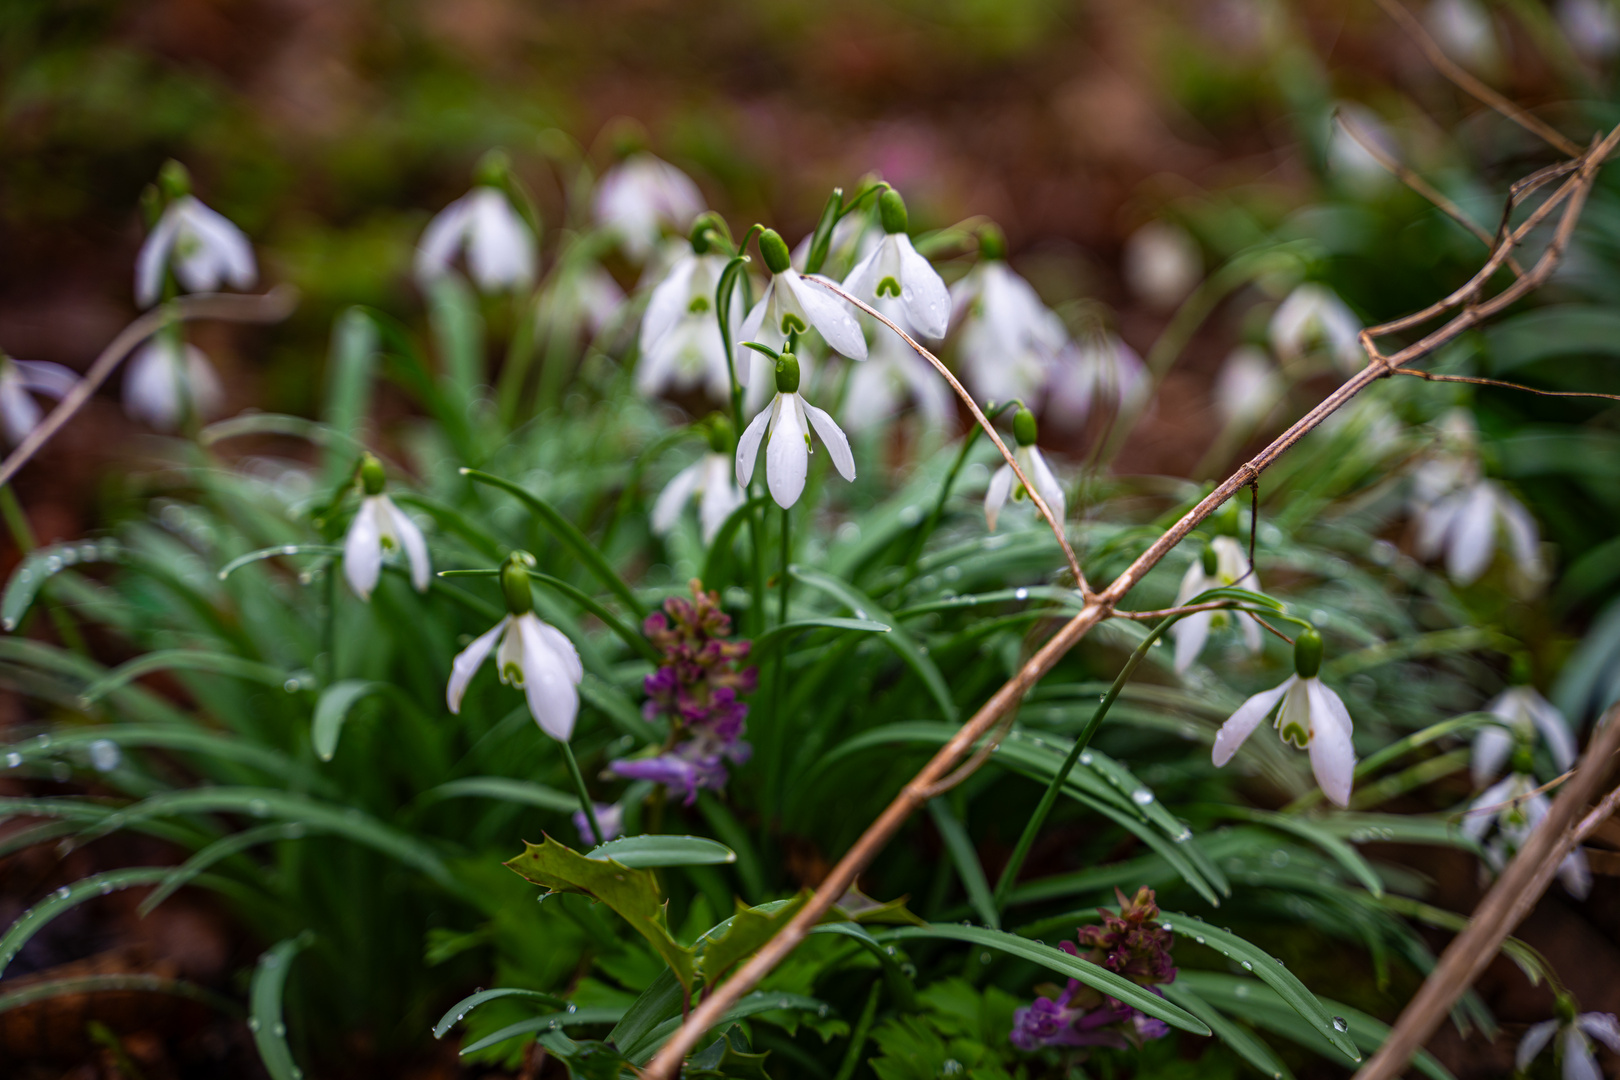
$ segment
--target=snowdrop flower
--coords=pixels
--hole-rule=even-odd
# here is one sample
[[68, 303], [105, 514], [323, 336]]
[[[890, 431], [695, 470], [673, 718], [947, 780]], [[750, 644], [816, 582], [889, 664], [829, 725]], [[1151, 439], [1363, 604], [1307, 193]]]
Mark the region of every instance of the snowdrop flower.
[[1514, 566], [1528, 581], [1538, 581], [1544, 574], [1539, 554], [1539, 534], [1535, 521], [1521, 503], [1496, 482], [1483, 479], [1445, 495], [1421, 513], [1418, 522], [1417, 552], [1425, 561], [1445, 552], [1447, 573], [1456, 584], [1466, 586], [1478, 580], [1490, 564], [1499, 536], [1505, 537]]
[[[714, 400], [728, 401], [731, 390], [731, 370], [714, 307], [718, 283], [728, 259], [712, 251], [705, 233], [697, 232], [688, 251], [675, 261], [669, 272], [651, 292], [640, 329], [639, 344], [641, 359], [636, 372], [637, 389], [650, 397], [672, 388], [679, 390], [702, 385]], [[737, 332], [734, 301], [732, 332]]]
[[1596, 62], [1608, 59], [1620, 48], [1620, 16], [1611, 0], [1560, 0], [1556, 10], [1556, 16], [1572, 49], [1586, 60]]
[[1380, 151], [1386, 159], [1399, 160], [1398, 146], [1387, 127], [1375, 113], [1360, 104], [1348, 102], [1339, 104], [1329, 133], [1327, 155], [1329, 171], [1339, 176], [1354, 193], [1366, 198], [1374, 197], [1392, 185], [1393, 178], [1390, 172], [1365, 144], [1370, 143]]
[[598, 224], [615, 233], [629, 256], [639, 263], [652, 253], [666, 227], [676, 233], [684, 233], [705, 207], [703, 196], [693, 181], [678, 168], [648, 153], [642, 152], [630, 156], [603, 175], [596, 191], [593, 210]]
[[363, 459], [359, 470], [363, 496], [345, 539], [343, 558], [345, 576], [352, 590], [362, 601], [368, 601], [379, 580], [384, 551], [402, 550], [409, 562], [412, 583], [418, 592], [425, 592], [429, 585], [431, 566], [426, 544], [419, 527], [384, 494], [385, 478], [382, 464], [368, 452]]
[[891, 188], [884, 190], [878, 200], [880, 220], [885, 234], [872, 251], [856, 265], [844, 282], [844, 289], [869, 303], [886, 296], [897, 298], [911, 325], [929, 339], [943, 338], [947, 330], [951, 308], [950, 295], [941, 277], [928, 260], [916, 251], [907, 233], [908, 217], [904, 202], [898, 191]]
[[1474, 0], [1435, 0], [1428, 9], [1426, 21], [1430, 31], [1446, 53], [1478, 68], [1487, 68], [1495, 65], [1499, 59], [1494, 28], [1489, 14]]
[[480, 289], [491, 293], [506, 290], [526, 290], [534, 283], [536, 268], [535, 239], [533, 231], [502, 189], [492, 184], [479, 184], [464, 196], [447, 205], [429, 224], [418, 243], [415, 259], [415, 276], [424, 287], [446, 276], [456, 255], [465, 250], [467, 271]]
[[[1498, 873], [1542, 823], [1550, 809], [1550, 803], [1545, 794], [1538, 791], [1534, 777], [1527, 773], [1517, 771], [1489, 788], [1471, 804], [1463, 819], [1462, 832], [1476, 843], [1482, 843], [1485, 862]], [[1558, 875], [1566, 890], [1577, 899], [1584, 899], [1590, 889], [1591, 874], [1584, 852], [1577, 845], [1561, 862]], [[1495, 825], [1495, 835], [1488, 841], [1484, 840]]]
[[1155, 221], [1140, 228], [1127, 239], [1123, 252], [1123, 275], [1130, 290], [1157, 310], [1166, 310], [1181, 302], [1198, 284], [1203, 274], [1202, 256], [1197, 244], [1185, 229], [1169, 222]]
[[1048, 408], [1053, 418], [1068, 426], [1076, 427], [1084, 423], [1094, 407], [1100, 407], [1113, 415], [1132, 410], [1141, 404], [1150, 387], [1147, 370], [1138, 355], [1115, 334], [1090, 335], [1084, 343], [1071, 343], [1064, 346], [1051, 364]]
[[158, 183], [170, 196], [169, 202], [139, 251], [136, 262], [135, 293], [140, 307], [150, 307], [162, 298], [165, 273], [172, 268], [180, 285], [190, 292], [215, 291], [227, 283], [241, 290], [254, 286], [258, 273], [251, 245], [242, 230], [189, 193], [189, 178], [177, 162], [165, 166]]
[[560, 327], [564, 338], [577, 338], [583, 334], [592, 337], [599, 335], [610, 325], [626, 300], [625, 293], [612, 276], [598, 264], [592, 262], [581, 265], [577, 264], [566, 273], [557, 275], [539, 301], [540, 323], [546, 327]]
[[1538, 733], [1545, 742], [1559, 771], [1567, 771], [1573, 764], [1577, 753], [1574, 738], [1563, 714], [1528, 684], [1511, 686], [1488, 704], [1484, 710], [1502, 720], [1503, 726], [1492, 725], [1481, 729], [1475, 738], [1472, 750], [1472, 774], [1475, 787], [1481, 787], [1497, 776], [1512, 754], [1516, 745], [1531, 746]]
[[1561, 994], [1557, 1005], [1560, 1018], [1546, 1021], [1531, 1026], [1522, 1037], [1516, 1052], [1515, 1063], [1517, 1071], [1523, 1074], [1556, 1034], [1562, 1034], [1562, 1080], [1602, 1080], [1602, 1072], [1592, 1051], [1591, 1038], [1596, 1038], [1616, 1053], [1620, 1053], [1620, 1022], [1614, 1014], [1592, 1012], [1576, 1015], [1574, 1001]]
[[1253, 346], [1245, 345], [1234, 349], [1225, 360], [1216, 380], [1214, 394], [1216, 409], [1224, 425], [1248, 428], [1264, 420], [1282, 397], [1284, 389], [1280, 373], [1263, 351]]
[[19, 444], [40, 421], [42, 412], [29, 394], [36, 392], [59, 400], [79, 382], [79, 376], [69, 369], [55, 363], [14, 360], [0, 351], [0, 426], [9, 445]]
[[[1176, 606], [1185, 605], [1194, 597], [1210, 589], [1234, 585], [1257, 593], [1261, 588], [1257, 576], [1250, 570], [1244, 550], [1234, 537], [1216, 536], [1187, 570], [1177, 595]], [[1175, 670], [1184, 673], [1196, 659], [1212, 630], [1237, 622], [1250, 653], [1259, 653], [1261, 646], [1260, 627], [1253, 617], [1243, 613], [1215, 610], [1185, 616], [1173, 624], [1170, 631], [1175, 641]]]
[[1263, 720], [1271, 719], [1283, 741], [1308, 751], [1314, 775], [1328, 799], [1340, 807], [1348, 806], [1356, 761], [1351, 738], [1353, 721], [1339, 696], [1321, 682], [1318, 676], [1322, 655], [1322, 639], [1315, 630], [1303, 630], [1295, 642], [1295, 674], [1273, 689], [1256, 694], [1245, 701], [1219, 729], [1213, 748], [1213, 763], [1218, 767], [1224, 766]]
[[[859, 325], [846, 305], [829, 292], [806, 281], [792, 266], [786, 244], [775, 230], [765, 229], [758, 240], [762, 257], [772, 277], [761, 298], [748, 314], [741, 327], [739, 340], [756, 342], [774, 348], [786, 342], [790, 333], [804, 333], [814, 327], [835, 351], [854, 360], [866, 360], [867, 346]], [[747, 355], [738, 353], [738, 376], [745, 386], [749, 385]]]
[[223, 388], [210, 362], [200, 349], [181, 340], [176, 329], [159, 332], [139, 349], [129, 362], [124, 381], [124, 406], [126, 414], [161, 431], [173, 431], [188, 413], [200, 418], [216, 414], [223, 405]]
[[523, 689], [531, 714], [541, 729], [560, 742], [570, 739], [578, 709], [578, 685], [583, 679], [583, 669], [576, 650], [568, 638], [533, 614], [533, 599], [525, 561], [533, 559], [525, 553], [514, 553], [502, 567], [500, 579], [509, 614], [455, 657], [447, 690], [447, 704], [452, 714], [458, 714], [469, 681], [493, 651], [495, 655], [500, 682]]
[[952, 287], [953, 317], [962, 327], [959, 348], [964, 382], [980, 401], [1002, 401], [1033, 398], [1044, 382], [1047, 369], [1068, 340], [1062, 320], [1043, 304], [1030, 284], [1011, 270], [1005, 262], [1005, 242], [998, 231], [981, 235], [982, 261]]
[[[895, 414], [908, 397], [913, 399], [930, 427], [944, 427], [954, 415], [954, 397], [952, 391], [931, 365], [897, 335], [880, 326], [873, 342], [869, 360], [853, 367], [850, 373], [843, 421], [850, 431], [866, 431]], [[898, 299], [885, 297], [877, 300], [874, 307], [915, 338], [918, 334]]]
[[826, 447], [838, 472], [849, 482], [855, 479], [855, 465], [847, 437], [830, 415], [805, 401], [799, 394], [800, 370], [796, 356], [783, 352], [777, 359], [775, 379], [777, 392], [769, 407], [759, 412], [744, 431], [737, 445], [736, 476], [738, 488], [746, 488], [754, 472], [760, 445], [769, 430], [766, 452], [767, 485], [773, 499], [784, 509], [792, 507], [802, 493], [807, 475], [809, 456], [812, 450], [810, 434], [812, 427]]
[[1273, 346], [1282, 362], [1288, 363], [1319, 347], [1326, 349], [1345, 373], [1354, 373], [1362, 364], [1365, 357], [1357, 336], [1362, 328], [1358, 319], [1337, 295], [1321, 284], [1308, 282], [1297, 287], [1275, 311], [1270, 324], [1270, 334]]
[[[1033, 485], [1055, 520], [1061, 524], [1066, 516], [1066, 502], [1063, 490], [1037, 445], [1038, 430], [1034, 415], [1021, 406], [1015, 415], [1013, 427], [1016, 445], [1014, 457], [1023, 473]], [[1027, 493], [1009, 464], [1003, 463], [992, 476], [985, 497], [984, 507], [988, 530], [996, 531], [999, 516], [1008, 499], [1021, 500]]]
[[709, 433], [710, 450], [700, 460], [676, 474], [655, 501], [650, 518], [651, 529], [657, 535], [667, 534], [674, 526], [684, 506], [696, 496], [698, 503], [703, 543], [710, 544], [731, 513], [746, 500], [734, 480], [734, 465], [729, 454], [733, 428], [722, 416], [710, 420]]

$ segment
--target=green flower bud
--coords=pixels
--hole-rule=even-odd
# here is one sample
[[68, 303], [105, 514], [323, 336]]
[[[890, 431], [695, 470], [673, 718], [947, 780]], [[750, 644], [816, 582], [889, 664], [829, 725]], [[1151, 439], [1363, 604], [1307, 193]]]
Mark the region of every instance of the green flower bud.
[[999, 227], [992, 223], [983, 227], [979, 233], [979, 245], [981, 257], [987, 260], [1002, 260], [1006, 258], [1006, 242], [1004, 234]]
[[1034, 446], [1038, 436], [1038, 427], [1034, 416], [1028, 409], [1021, 406], [1017, 411], [1014, 418], [1013, 429], [1016, 442], [1020, 446]]
[[707, 432], [708, 442], [712, 452], [722, 454], [729, 453], [734, 445], [734, 430], [731, 421], [722, 414], [716, 413], [709, 417], [707, 424]]
[[1218, 559], [1217, 554], [1212, 544], [1206, 544], [1201, 553], [1201, 562], [1204, 576], [1213, 578], [1218, 568]]
[[1562, 1023], [1567, 1026], [1574, 1023], [1579, 1011], [1577, 1003], [1571, 994], [1565, 993], [1559, 993], [1555, 999], [1555, 1014]]
[[791, 264], [789, 248], [778, 232], [772, 229], [764, 229], [758, 237], [759, 248], [766, 267], [773, 275], [781, 273], [789, 269]]
[[520, 558], [520, 553], [514, 552], [501, 568], [500, 577], [501, 588], [509, 613], [513, 615], [521, 615], [529, 613], [533, 608], [533, 599], [529, 576], [524, 559]]
[[891, 234], [902, 234], [908, 232], [908, 214], [903, 198], [897, 190], [890, 188], [883, 191], [878, 200], [880, 221], [885, 232]]
[[364, 493], [368, 496], [376, 496], [383, 492], [386, 480], [384, 467], [376, 457], [368, 452], [363, 455], [359, 468], [359, 473]]
[[1295, 662], [1296, 672], [1300, 678], [1312, 678], [1318, 675], [1321, 665], [1323, 653], [1323, 639], [1315, 629], [1305, 629], [1295, 640]]
[[166, 200], [171, 202], [191, 194], [191, 182], [187, 168], [176, 160], [170, 159], [164, 163], [159, 172], [157, 183], [160, 190]]
[[503, 149], [492, 149], [483, 155], [475, 167], [474, 176], [474, 184], [495, 187], [503, 187], [508, 178], [511, 166], [509, 155]]
[[797, 393], [800, 383], [800, 367], [796, 358], [792, 353], [784, 352], [778, 358], [775, 371], [776, 386], [779, 393]]

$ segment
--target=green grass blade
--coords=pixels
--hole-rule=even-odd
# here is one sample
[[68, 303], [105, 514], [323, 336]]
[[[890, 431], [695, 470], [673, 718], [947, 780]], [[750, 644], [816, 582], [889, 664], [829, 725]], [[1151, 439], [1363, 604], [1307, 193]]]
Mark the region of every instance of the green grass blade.
[[214, 864], [263, 843], [285, 840], [297, 840], [324, 830], [314, 829], [300, 822], [293, 822], [261, 826], [225, 836], [195, 853], [180, 866], [169, 870], [161, 879], [154, 890], [142, 901], [137, 910], [143, 918], [177, 890], [185, 886]]
[[736, 862], [737, 856], [731, 849], [715, 841], [703, 837], [672, 835], [643, 835], [610, 840], [585, 852], [587, 858], [613, 861], [633, 869], [663, 867], [713, 865], [724, 865]]
[[512, 1038], [535, 1032], [555, 1031], [577, 1026], [614, 1023], [620, 1020], [624, 1011], [616, 1007], [594, 1007], [590, 1008], [578, 1008], [571, 1012], [551, 1013], [509, 1025], [490, 1034], [461, 1049], [460, 1054], [465, 1055], [477, 1052]]
[[268, 547], [253, 551], [233, 559], [218, 571], [218, 579], [222, 581], [228, 579], [236, 570], [253, 563], [276, 557], [303, 555], [340, 556], [343, 548], [331, 545], [311, 544], [287, 544]]
[[539, 1001], [552, 1008], [563, 1009], [568, 1004], [564, 999], [538, 991], [521, 988], [496, 988], [477, 992], [455, 1003], [432, 1028], [434, 1039], [440, 1039], [457, 1023], [479, 1006], [489, 1001], [512, 997], [522, 997]]
[[1293, 1073], [1265, 1042], [1235, 1022], [1191, 990], [1184, 979], [1162, 986], [1164, 996], [1202, 1020], [1217, 1037], [1264, 1075], [1276, 1080], [1293, 1080]]
[[311, 728], [312, 742], [317, 755], [322, 761], [332, 761], [342, 729], [353, 706], [362, 699], [375, 694], [396, 692], [391, 684], [362, 680], [342, 680], [322, 690], [317, 702]]
[[122, 664], [85, 688], [81, 698], [88, 705], [145, 675], [164, 670], [181, 670], [225, 675], [280, 688], [287, 682], [288, 673], [277, 667], [231, 654], [189, 649], [168, 649], [149, 653]]
[[994, 929], [1000, 929], [1000, 918], [993, 895], [976, 852], [966, 829], [940, 798], [929, 801], [928, 808], [935, 824], [955, 865], [970, 902], [984, 924]]
[[58, 978], [30, 984], [0, 995], [0, 1013], [59, 996], [73, 996], [92, 993], [111, 993], [137, 991], [162, 993], [194, 1000], [230, 1014], [242, 1012], [237, 1004], [203, 987], [181, 980], [146, 974], [100, 974]]
[[20, 950], [37, 932], [58, 915], [86, 901], [121, 889], [155, 883], [170, 873], [168, 867], [137, 867], [95, 874], [58, 889], [45, 899], [23, 913], [0, 938], [0, 974], [4, 971]]
[[287, 1042], [287, 1031], [283, 1018], [283, 999], [286, 980], [293, 959], [312, 942], [312, 936], [307, 932], [298, 937], [281, 941], [261, 956], [251, 982], [249, 1026], [261, 1059], [272, 1080], [303, 1080], [303, 1072], [295, 1063]]
[[891, 629], [888, 625], [866, 619], [835, 617], [817, 617], [797, 620], [777, 625], [754, 639], [752, 655], [760, 655], [764, 650], [785, 642], [790, 637], [801, 632], [818, 628], [868, 633], [888, 633]]
[[535, 783], [511, 778], [494, 776], [475, 776], [451, 781], [428, 790], [420, 795], [418, 801], [422, 804], [453, 798], [485, 798], [528, 805], [570, 814], [580, 808], [577, 796]]

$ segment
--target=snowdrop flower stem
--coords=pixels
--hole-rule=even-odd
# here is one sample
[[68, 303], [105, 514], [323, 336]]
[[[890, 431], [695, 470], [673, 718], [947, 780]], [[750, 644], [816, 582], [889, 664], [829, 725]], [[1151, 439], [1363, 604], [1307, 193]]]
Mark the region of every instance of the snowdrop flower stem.
[[600, 845], [605, 841], [604, 833], [598, 820], [594, 801], [589, 794], [581, 771], [570, 743], [564, 740], [560, 745], [585, 817], [595, 844]]

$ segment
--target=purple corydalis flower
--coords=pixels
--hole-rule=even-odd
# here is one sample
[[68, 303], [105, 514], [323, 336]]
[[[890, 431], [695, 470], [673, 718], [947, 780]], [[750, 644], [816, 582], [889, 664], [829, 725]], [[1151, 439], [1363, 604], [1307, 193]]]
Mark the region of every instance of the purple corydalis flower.
[[1121, 912], [1117, 915], [1099, 908], [1104, 925], [1081, 927], [1076, 934], [1080, 944], [1090, 946], [1093, 952], [1086, 958], [1142, 985], [1174, 982], [1177, 973], [1170, 956], [1174, 935], [1157, 922], [1159, 912], [1153, 890], [1143, 886], [1129, 902], [1116, 888]]

